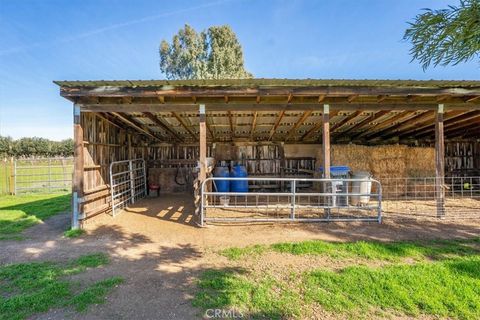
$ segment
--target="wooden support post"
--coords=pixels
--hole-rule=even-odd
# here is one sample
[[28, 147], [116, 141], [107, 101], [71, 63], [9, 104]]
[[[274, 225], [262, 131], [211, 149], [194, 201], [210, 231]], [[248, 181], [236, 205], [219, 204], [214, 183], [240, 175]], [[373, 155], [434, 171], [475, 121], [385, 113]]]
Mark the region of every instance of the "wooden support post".
[[[322, 120], [322, 124], [323, 128], [322, 133], [323, 172], [323, 178], [330, 179], [330, 112], [328, 103], [323, 105]], [[323, 188], [324, 192], [332, 192], [331, 183], [325, 182]], [[328, 196], [325, 199], [325, 205], [329, 205], [333, 202], [331, 201], [332, 197]], [[325, 210], [325, 216], [330, 219], [331, 210], [329, 208]]]
[[435, 190], [437, 210], [437, 217], [442, 219], [445, 215], [445, 192], [444, 187], [445, 183], [444, 178], [444, 164], [445, 156], [444, 133], [444, 104], [439, 104], [436, 112], [435, 133], [435, 149], [436, 171], [436, 177]]
[[323, 125], [322, 135], [323, 135], [322, 143], [323, 157], [323, 178], [330, 178], [330, 114], [329, 105], [325, 104], [323, 107], [322, 119]]
[[71, 225], [72, 229], [78, 229], [80, 226], [79, 219], [83, 218], [83, 207], [82, 203], [84, 192], [84, 149], [83, 128], [81, 124], [81, 113], [79, 105], [74, 105], [73, 111], [74, 123], [74, 167], [72, 189], [72, 223]]
[[127, 143], [128, 153], [128, 158], [129, 160], [133, 159], [134, 155], [133, 156], [132, 142], [132, 138], [131, 133], [127, 133], [127, 141], [128, 145]]
[[201, 184], [206, 178], [206, 163], [207, 149], [206, 136], [207, 138], [206, 129], [206, 118], [205, 105], [201, 104], [199, 107], [199, 164], [200, 168], [199, 175], [199, 180]]

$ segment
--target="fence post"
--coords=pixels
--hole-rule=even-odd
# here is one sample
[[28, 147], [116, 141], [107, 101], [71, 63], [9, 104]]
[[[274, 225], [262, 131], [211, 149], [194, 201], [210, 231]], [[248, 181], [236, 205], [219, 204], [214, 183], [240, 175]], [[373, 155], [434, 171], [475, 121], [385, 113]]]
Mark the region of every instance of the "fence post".
[[11, 168], [12, 168], [12, 173], [11, 178], [13, 182], [13, 190], [12, 194], [15, 195], [17, 194], [17, 162], [15, 159], [14, 161], [12, 156], [12, 161], [13, 164]]
[[294, 220], [295, 220], [295, 216], [296, 198], [296, 180], [292, 180], [291, 183], [291, 191], [292, 195], [291, 204], [291, 219]]
[[135, 180], [133, 170], [133, 161], [131, 160], [129, 160], [129, 173], [130, 179], [131, 197], [131, 202], [132, 204], [135, 203]]
[[48, 192], [51, 193], [51, 160], [49, 157], [48, 162]]

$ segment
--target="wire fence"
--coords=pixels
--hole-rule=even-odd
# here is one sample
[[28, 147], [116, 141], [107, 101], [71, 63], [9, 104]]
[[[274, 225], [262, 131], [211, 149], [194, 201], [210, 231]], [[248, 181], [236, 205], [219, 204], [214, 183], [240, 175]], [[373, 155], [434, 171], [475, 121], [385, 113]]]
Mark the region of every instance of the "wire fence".
[[470, 176], [468, 177], [444, 177], [444, 183], [438, 191], [436, 188], [436, 177], [408, 178], [378, 178], [382, 185], [383, 193], [383, 210], [386, 218], [407, 219], [425, 219], [437, 217], [437, 195], [441, 192], [445, 200], [443, 211], [441, 214], [445, 219], [480, 219], [480, 176]]
[[3, 159], [0, 168], [0, 194], [16, 194], [36, 192], [49, 193], [71, 190], [73, 169], [73, 158], [46, 158], [24, 159], [11, 159]]

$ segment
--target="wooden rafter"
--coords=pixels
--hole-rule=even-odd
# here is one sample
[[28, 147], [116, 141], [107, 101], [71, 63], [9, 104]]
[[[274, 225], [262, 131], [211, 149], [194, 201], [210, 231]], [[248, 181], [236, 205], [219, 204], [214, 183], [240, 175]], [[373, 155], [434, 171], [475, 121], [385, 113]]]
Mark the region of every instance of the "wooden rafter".
[[345, 124], [351, 121], [363, 113], [362, 109], [357, 111], [355, 111], [350, 114], [343, 119], [336, 123], [330, 127], [330, 132], [333, 133], [335, 132], [333, 131], [341, 127]]
[[144, 113], [146, 117], [152, 121], [155, 124], [163, 129], [168, 133], [175, 139], [181, 142], [185, 141], [178, 135], [179, 134], [172, 129], [171, 129], [169, 125], [167, 125], [161, 121], [158, 117], [151, 113], [148, 112]]
[[287, 103], [291, 103], [292, 99], [293, 99], [293, 95], [290, 93], [287, 98]]
[[294, 125], [289, 131], [286, 136], [285, 141], [289, 140], [291, 136], [295, 133], [299, 126], [310, 116], [312, 112], [311, 110], [306, 110]]
[[254, 134], [256, 127], [256, 125], [258, 113], [255, 111], [253, 115], [252, 123], [251, 126], [250, 139], [253, 140]]
[[119, 119], [123, 122], [127, 124], [137, 130], [156, 140], [163, 141], [163, 140], [154, 134], [150, 129], [146, 128], [143, 127], [143, 125], [136, 123], [136, 122], [133, 118], [128, 115], [122, 113], [112, 112], [112, 115]]
[[[431, 127], [433, 131], [434, 127], [434, 119], [431, 120], [420, 123], [413, 127], [402, 132], [399, 137], [400, 139], [405, 138], [406, 138], [412, 135], [413, 132], [418, 133], [419, 131], [427, 129]], [[445, 120], [448, 120], [457, 116], [464, 114], [466, 112], [460, 111], [449, 111], [449, 112], [445, 114]]]
[[[323, 125], [321, 121], [319, 121], [302, 136], [300, 140], [302, 140], [302, 141], [307, 139], [322, 127]], [[338, 113], [338, 111], [330, 111], [329, 118], [331, 118], [335, 117]]]
[[275, 133], [280, 123], [284, 116], [285, 112], [285, 110], [282, 110], [277, 118], [277, 119], [274, 124], [270, 132], [269, 136], [268, 141], [270, 141]]
[[318, 96], [318, 101], [319, 103], [323, 102], [326, 96], [325, 94], [322, 94]]
[[420, 114], [414, 116], [408, 119], [408, 122], [402, 122], [395, 125], [376, 132], [368, 137], [372, 139], [377, 137], [382, 136], [382, 138], [386, 139], [399, 134], [399, 131], [401, 131], [415, 125], [420, 122], [427, 120], [427, 119], [431, 121], [435, 116], [434, 111], [427, 111]]
[[368, 124], [374, 122], [385, 115], [389, 113], [391, 111], [385, 110], [381, 110], [381, 111], [371, 114], [370, 116], [354, 125], [349, 128], [342, 133], [345, 134], [354, 130], [355, 130], [359, 129]]
[[351, 103], [358, 98], [359, 95], [357, 94], [353, 95], [348, 96], [347, 101], [349, 103]]
[[378, 95], [377, 98], [377, 103], [380, 103], [384, 101], [388, 98], [388, 95]]
[[172, 114], [185, 130], [191, 135], [194, 140], [198, 140], [198, 136], [194, 134], [194, 133], [187, 125], [184, 121], [176, 112], [172, 112], [171, 114]]
[[[449, 113], [449, 117], [444, 120], [444, 125], [447, 126], [453, 123], [457, 123], [470, 118], [476, 116], [480, 114], [480, 111], [473, 111], [469, 112], [463, 113], [459, 115], [453, 116]], [[427, 135], [428, 135], [433, 132], [435, 128], [434, 124], [432, 124], [424, 128], [420, 128], [416, 131], [414, 133], [414, 137], [417, 138]]]
[[480, 95], [478, 96], [477, 96], [470, 98], [466, 100], [467, 103], [476, 102], [474, 101], [480, 100]]
[[375, 132], [383, 129], [393, 125], [398, 121], [408, 116], [413, 112], [410, 111], [404, 111], [392, 117], [388, 118], [376, 125], [372, 128], [366, 130], [360, 134], [355, 136], [354, 138], [362, 138], [366, 136], [372, 135]]

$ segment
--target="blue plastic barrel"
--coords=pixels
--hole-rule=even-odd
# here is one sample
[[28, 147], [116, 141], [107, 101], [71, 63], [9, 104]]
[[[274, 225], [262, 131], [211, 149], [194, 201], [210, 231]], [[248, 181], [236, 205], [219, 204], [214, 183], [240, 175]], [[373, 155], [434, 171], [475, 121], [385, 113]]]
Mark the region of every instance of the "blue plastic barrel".
[[[332, 178], [348, 178], [350, 170], [351, 169], [347, 166], [331, 166], [330, 169], [330, 174]], [[323, 174], [323, 167], [320, 167], [318, 170]]]
[[[228, 180], [214, 180], [214, 184], [216, 187], [216, 191], [219, 192], [229, 192], [230, 190], [230, 181]], [[228, 167], [216, 166], [214, 172], [214, 177], [229, 177], [230, 175]]]
[[[247, 179], [242, 181], [231, 181], [230, 188], [232, 192], [248, 192], [248, 183]], [[238, 165], [234, 165], [230, 173], [230, 177], [234, 177], [238, 178], [243, 177], [247, 177], [248, 175], [247, 171], [245, 166]]]

